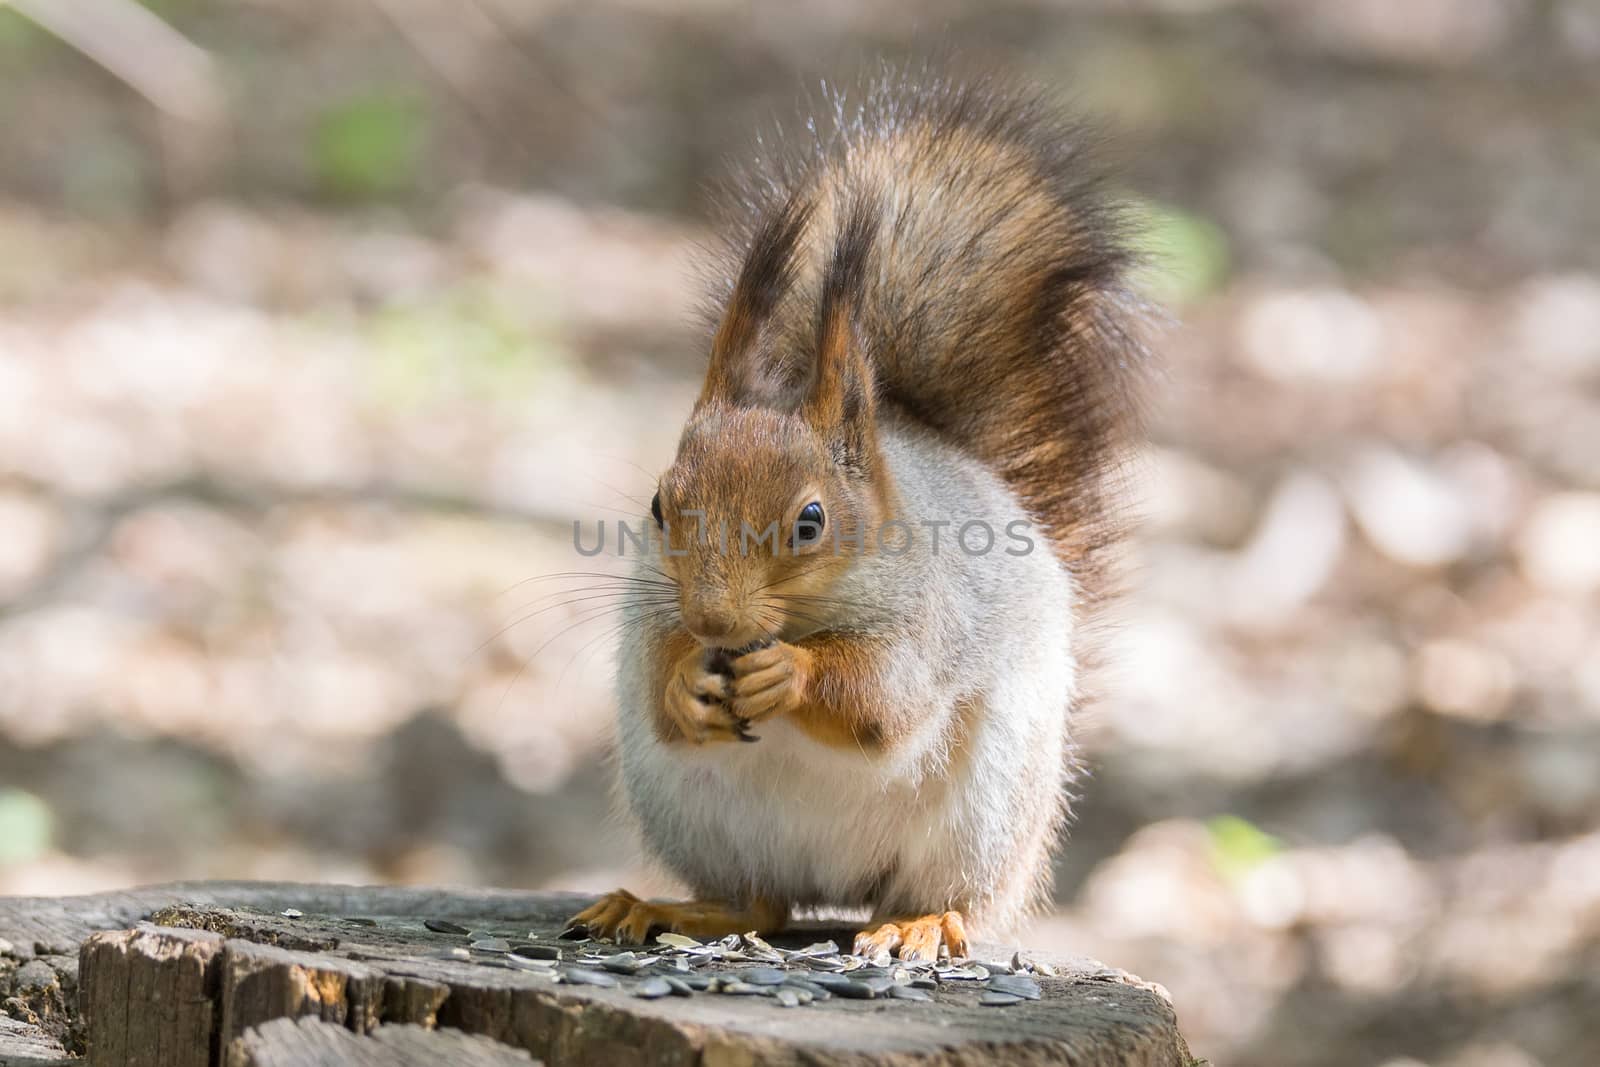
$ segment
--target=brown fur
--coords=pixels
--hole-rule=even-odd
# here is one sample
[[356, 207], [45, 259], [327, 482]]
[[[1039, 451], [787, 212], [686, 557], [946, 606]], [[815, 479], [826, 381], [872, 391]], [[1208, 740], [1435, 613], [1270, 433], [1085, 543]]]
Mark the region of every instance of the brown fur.
[[[854, 113], [839, 106], [835, 123], [791, 156], [774, 156], [735, 186], [732, 255], [748, 262], [769, 258], [774, 228], [793, 244], [792, 285], [769, 307], [762, 379], [742, 395], [743, 402], [784, 408], [814, 375], [816, 322], [833, 323], [840, 250], [858, 245], [861, 231], [872, 235], [847, 299], [878, 403], [896, 406], [986, 462], [1016, 490], [1090, 601], [1106, 590], [1107, 552], [1124, 528], [1118, 501], [1120, 459], [1139, 431], [1139, 393], [1146, 362], [1140, 332], [1145, 310], [1128, 289], [1127, 225], [1091, 152], [1094, 139], [1085, 129], [1060, 122], [1042, 98], [985, 82], [956, 86], [936, 79], [918, 86], [893, 75], [874, 87]], [[741, 286], [720, 293], [725, 319], [746, 322], [758, 309], [744, 301]], [[773, 224], [793, 216], [805, 204], [805, 221], [794, 231]]]
[[803, 639], [797, 644], [808, 653], [810, 672], [800, 705], [787, 717], [814, 739], [828, 745], [872, 753], [894, 745], [898, 739], [916, 727], [901, 710], [888, 701], [878, 668], [883, 656], [876, 640], [846, 633], [818, 633]]
[[[919, 86], [891, 79], [875, 87], [861, 106], [791, 156], [775, 156], [736, 189], [732, 255], [705, 386], [660, 492], [677, 557], [663, 563], [683, 589], [684, 623], [702, 637], [734, 645], [805, 629], [771, 600], [786, 591], [822, 597], [845, 561], [725, 550], [715, 536], [699, 544], [685, 525], [670, 527], [681, 508], [715, 508], [735, 540], [744, 521], [757, 531], [778, 520], [780, 540], [790, 536], [798, 486], [810, 485], [833, 523], [871, 529], [894, 513], [894, 488], [879, 458], [875, 430], [880, 406], [891, 406], [976, 456], [1010, 484], [1080, 585], [1082, 615], [1089, 616], [1107, 587], [1107, 549], [1121, 534], [1118, 463], [1138, 431], [1138, 388], [1146, 358], [1139, 337], [1142, 309], [1125, 284], [1131, 263], [1120, 214], [1089, 154], [1089, 135], [1055, 120], [1041, 99], [983, 83], [959, 87], [937, 81]], [[830, 735], [860, 741], [864, 723]]]

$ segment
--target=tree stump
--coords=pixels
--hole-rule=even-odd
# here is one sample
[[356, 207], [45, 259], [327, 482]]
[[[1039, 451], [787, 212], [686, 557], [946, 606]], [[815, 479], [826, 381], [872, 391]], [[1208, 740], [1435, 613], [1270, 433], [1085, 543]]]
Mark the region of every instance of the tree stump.
[[449, 1063], [485, 1067], [515, 1064], [702, 1067], [745, 1065], [1036, 1065], [1190, 1067], [1192, 1062], [1163, 989], [1086, 958], [1053, 958], [980, 943], [970, 963], [943, 964], [932, 972], [866, 966], [809, 945], [847, 938], [849, 931], [806, 923], [772, 943], [736, 938], [701, 946], [657, 944], [622, 957], [617, 946], [560, 939], [566, 920], [592, 900], [575, 894], [195, 882], [79, 898], [0, 900], [0, 1066], [54, 1064], [84, 1054], [98, 1067], [266, 1067]]

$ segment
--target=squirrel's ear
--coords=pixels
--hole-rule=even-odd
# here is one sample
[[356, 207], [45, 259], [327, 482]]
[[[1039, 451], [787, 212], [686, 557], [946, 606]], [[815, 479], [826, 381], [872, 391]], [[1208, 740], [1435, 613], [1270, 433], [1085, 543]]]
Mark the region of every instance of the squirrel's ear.
[[858, 200], [841, 230], [824, 278], [818, 309], [817, 358], [802, 412], [808, 422], [832, 441], [838, 460], [845, 466], [865, 473], [870, 470], [875, 450], [873, 379], [857, 328], [857, 315], [877, 225], [870, 200], [865, 197]]
[[759, 340], [761, 329], [792, 281], [797, 244], [811, 215], [810, 204], [793, 196], [759, 225], [712, 341], [710, 363], [698, 406], [715, 400], [736, 401], [760, 395], [770, 389], [767, 370], [762, 364]]

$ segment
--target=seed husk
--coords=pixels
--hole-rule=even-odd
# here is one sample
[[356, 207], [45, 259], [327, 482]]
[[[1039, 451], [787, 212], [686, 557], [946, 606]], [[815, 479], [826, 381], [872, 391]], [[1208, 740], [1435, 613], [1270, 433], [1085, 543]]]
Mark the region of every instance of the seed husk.
[[743, 936], [743, 942], [746, 952], [754, 958], [774, 963], [782, 963], [785, 959], [784, 955], [763, 939], [754, 933], [748, 933]]
[[786, 987], [778, 990], [775, 995], [775, 999], [780, 1006], [787, 1008], [799, 1007], [803, 1002], [801, 992], [802, 991]]
[[551, 976], [555, 975], [558, 964], [553, 960], [546, 960], [528, 959], [513, 955], [508, 955], [503, 959], [506, 966], [529, 973]]
[[496, 938], [473, 940], [469, 946], [473, 952], [500, 954], [509, 953], [511, 946], [508, 940]]
[[830, 957], [806, 957], [801, 961], [809, 968], [818, 972], [841, 973], [846, 969], [845, 961], [835, 955]]
[[680, 978], [668, 976], [663, 978], [674, 996], [685, 997], [692, 997], [695, 991], [688, 982]]
[[425, 919], [423, 925], [429, 930], [437, 933], [466, 936], [471, 932], [465, 927], [448, 920], [438, 919]]
[[512, 944], [509, 951], [511, 955], [525, 959], [554, 961], [562, 958], [561, 950], [554, 947], [524, 943]]
[[987, 983], [987, 989], [1031, 1000], [1041, 999], [1041, 990], [1037, 981], [1026, 974], [1001, 974], [992, 976]]
[[696, 949], [705, 947], [702, 943], [692, 938], [680, 934], [665, 932], [658, 935], [656, 940], [660, 944], [679, 949]]
[[839, 952], [837, 944], [831, 940], [811, 944], [799, 949], [791, 951], [787, 954], [790, 960], [829, 956], [837, 956]]
[[979, 1004], [985, 1006], [1008, 1006], [1021, 1003], [1023, 998], [1009, 993], [990, 991], [985, 991], [979, 999]]

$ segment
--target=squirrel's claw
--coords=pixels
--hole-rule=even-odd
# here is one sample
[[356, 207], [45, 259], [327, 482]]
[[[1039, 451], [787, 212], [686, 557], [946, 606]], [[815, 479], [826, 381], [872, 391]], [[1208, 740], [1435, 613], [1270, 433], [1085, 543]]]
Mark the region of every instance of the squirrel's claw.
[[741, 731], [738, 719], [726, 705], [729, 680], [723, 675], [707, 670], [701, 661], [701, 654], [696, 650], [679, 661], [663, 695], [664, 708], [669, 718], [683, 736], [694, 743], [723, 740], [730, 741], [738, 739]]
[[898, 949], [898, 957], [904, 961], [936, 961], [941, 945], [946, 948], [952, 958], [964, 958], [969, 950], [962, 916], [956, 910], [910, 918], [885, 921], [875, 928], [861, 931], [856, 937], [853, 948], [854, 954], [871, 958], [893, 954]]
[[756, 722], [773, 715], [790, 712], [801, 704], [809, 677], [810, 658], [808, 653], [796, 646], [780, 642], [760, 648], [731, 660], [732, 674], [728, 707], [735, 717], [746, 722]]
[[623, 944], [643, 944], [656, 931], [676, 932], [696, 937], [716, 937], [745, 932], [771, 933], [782, 928], [789, 912], [786, 906], [766, 901], [757, 901], [745, 909], [718, 902], [693, 901], [677, 903], [660, 903], [642, 900], [626, 890], [616, 890], [570, 920], [569, 929], [581, 927], [596, 939], [614, 939]]

